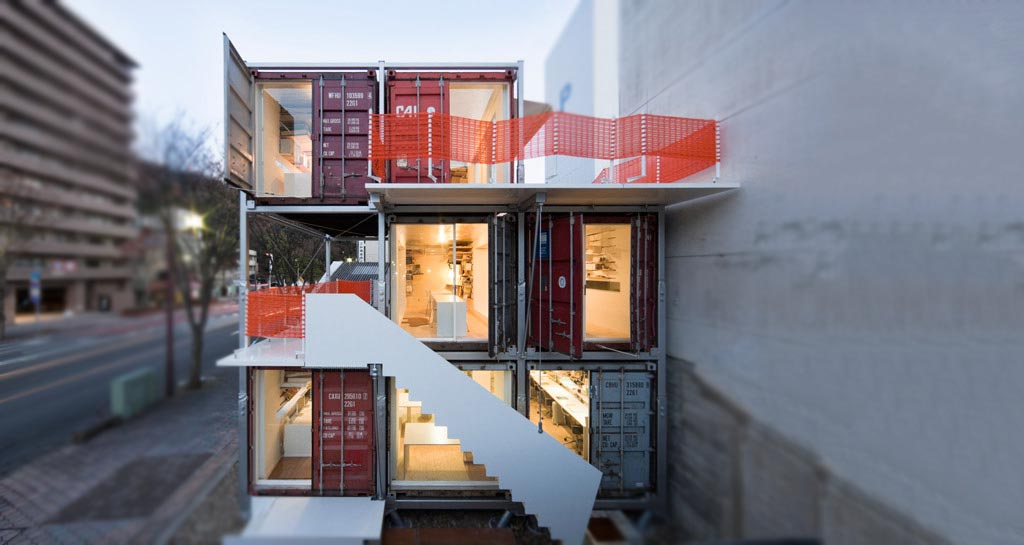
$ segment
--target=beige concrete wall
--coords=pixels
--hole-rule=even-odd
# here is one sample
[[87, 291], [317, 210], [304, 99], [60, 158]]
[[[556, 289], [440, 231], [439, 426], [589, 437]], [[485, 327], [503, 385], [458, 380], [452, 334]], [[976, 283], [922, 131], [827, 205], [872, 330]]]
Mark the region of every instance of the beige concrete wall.
[[[727, 426], [709, 426], [698, 434], [684, 423], [673, 428], [672, 457], [686, 455], [687, 440], [703, 440], [702, 450], [745, 465], [740, 480], [708, 483], [732, 487], [693, 497], [694, 483], [676, 480], [674, 502], [696, 510], [721, 503], [717, 493], [746, 502], [738, 514], [721, 519], [757, 534], [805, 531], [815, 522], [831, 543], [917, 543], [911, 520], [952, 542], [974, 545], [1023, 544], [1022, 413], [1024, 331], [1024, 239], [1021, 235], [1024, 110], [1024, 3], [770, 1], [734, 2], [652, 0], [621, 3], [620, 116], [641, 112], [721, 120], [723, 180], [744, 185], [734, 194], [670, 209], [667, 215], [667, 353], [695, 364], [695, 373], [760, 424], [817, 461], [810, 469], [760, 434], [751, 434], [734, 447]], [[832, 482], [846, 483], [863, 494], [850, 495]], [[751, 453], [733, 457], [729, 448], [751, 448]], [[690, 480], [705, 479], [696, 465]]]

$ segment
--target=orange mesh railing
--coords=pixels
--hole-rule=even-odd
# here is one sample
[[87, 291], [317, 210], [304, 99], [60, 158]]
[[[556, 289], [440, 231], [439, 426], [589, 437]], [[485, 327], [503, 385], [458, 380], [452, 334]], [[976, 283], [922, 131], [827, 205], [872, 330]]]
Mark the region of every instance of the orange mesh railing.
[[[606, 119], [560, 112], [549, 112], [522, 118], [490, 122], [437, 113], [379, 114], [372, 116], [374, 134], [370, 154], [376, 172], [385, 160], [435, 159], [480, 164], [492, 164], [559, 155], [614, 161], [644, 157], [648, 160], [658, 159], [642, 178], [647, 182], [666, 182], [675, 181], [714, 165], [720, 156], [716, 121], [710, 120], [639, 114], [617, 119]], [[615, 181], [625, 181], [628, 177], [615, 176]], [[628, 169], [624, 163], [615, 167]]]
[[368, 303], [371, 302], [371, 281], [352, 281], [339, 280], [299, 287], [279, 287], [250, 292], [247, 297], [246, 314], [246, 335], [250, 337], [279, 338], [302, 338], [304, 334], [304, 294], [309, 293], [349, 293], [357, 295]]

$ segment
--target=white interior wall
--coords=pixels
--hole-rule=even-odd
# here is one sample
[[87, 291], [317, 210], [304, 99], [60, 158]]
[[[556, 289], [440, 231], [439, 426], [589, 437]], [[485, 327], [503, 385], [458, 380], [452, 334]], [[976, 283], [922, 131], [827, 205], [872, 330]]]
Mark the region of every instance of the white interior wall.
[[482, 241], [478, 239], [476, 244], [483, 244], [475, 247], [472, 253], [473, 259], [472, 258], [473, 267], [472, 271], [473, 279], [473, 298], [472, 303], [473, 309], [484, 317], [488, 317], [488, 297], [490, 284], [489, 273], [489, 265], [487, 240], [485, 237]]
[[280, 138], [280, 111], [278, 102], [268, 93], [264, 92], [261, 87], [262, 107], [258, 114], [262, 115], [260, 121], [262, 125], [262, 155], [260, 188], [264, 194], [281, 195], [284, 190], [284, 172], [277, 164], [276, 160], [279, 154]]
[[280, 385], [282, 378], [282, 371], [276, 370], [263, 370], [262, 384], [263, 408], [262, 413], [263, 425], [263, 443], [262, 447], [263, 457], [262, 478], [266, 479], [282, 457], [283, 439], [283, 423], [277, 419], [276, 413], [279, 407], [280, 395]]
[[723, 142], [722, 179], [745, 186], [733, 194], [671, 210], [667, 218], [668, 354], [694, 362], [699, 374], [762, 420], [820, 456], [835, 473], [956, 542], [974, 545], [1024, 543], [1024, 484], [1020, 464], [1024, 456], [1023, 366], [1024, 245], [1021, 143], [1024, 139], [1024, 5], [1016, 3], [852, 2], [660, 2], [622, 3], [621, 116], [639, 112], [720, 119]]
[[630, 237], [631, 229], [629, 225], [587, 225], [588, 235], [596, 229], [614, 234], [617, 245], [613, 248], [605, 248], [604, 253], [616, 263], [618, 277], [620, 285], [619, 291], [615, 291], [587, 288], [585, 292], [585, 321], [584, 325], [587, 337], [604, 337], [606, 331], [616, 331], [612, 338], [630, 338], [630, 299], [629, 295], [630, 283]]

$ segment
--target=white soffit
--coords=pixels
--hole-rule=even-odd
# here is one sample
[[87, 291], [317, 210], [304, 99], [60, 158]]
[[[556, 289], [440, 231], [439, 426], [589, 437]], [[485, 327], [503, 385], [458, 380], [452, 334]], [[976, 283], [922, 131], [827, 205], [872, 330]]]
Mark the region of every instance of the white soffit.
[[680, 182], [666, 184], [486, 184], [427, 184], [405, 183], [367, 184], [366, 188], [372, 194], [379, 195], [383, 202], [394, 205], [513, 205], [534, 200], [537, 194], [545, 193], [547, 206], [638, 206], [642, 205], [667, 206], [739, 188], [739, 183], [692, 183]]

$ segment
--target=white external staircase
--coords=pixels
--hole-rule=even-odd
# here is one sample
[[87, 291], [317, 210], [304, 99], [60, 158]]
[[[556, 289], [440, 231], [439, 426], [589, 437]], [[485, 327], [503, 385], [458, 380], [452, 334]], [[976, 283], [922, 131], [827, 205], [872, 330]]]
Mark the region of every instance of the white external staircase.
[[436, 424], [447, 426], [451, 437], [459, 439], [463, 450], [473, 452], [474, 463], [485, 465], [487, 474], [498, 479], [500, 488], [510, 491], [513, 499], [522, 503], [525, 512], [535, 515], [540, 525], [548, 527], [553, 538], [567, 545], [581, 544], [601, 479], [601, 472], [547, 434], [538, 432], [537, 426], [483, 388], [443, 358], [358, 297], [350, 294], [309, 294], [305, 295], [305, 337], [302, 358], [306, 368], [364, 368], [369, 364], [382, 364], [383, 375], [394, 377], [398, 388], [408, 388], [412, 398], [422, 401], [424, 413], [434, 414]]

